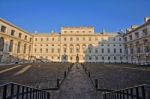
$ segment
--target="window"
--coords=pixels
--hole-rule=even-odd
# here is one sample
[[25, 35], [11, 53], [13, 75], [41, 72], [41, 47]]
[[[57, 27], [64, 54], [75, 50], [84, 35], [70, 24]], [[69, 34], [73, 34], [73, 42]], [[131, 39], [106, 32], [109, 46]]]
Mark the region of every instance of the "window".
[[150, 47], [149, 46], [145, 46], [145, 52], [150, 52]]
[[110, 46], [110, 44], [106, 45], [109, 46]]
[[48, 53], [48, 49], [46, 49], [46, 53]]
[[102, 53], [104, 53], [104, 49], [102, 48], [101, 52], [102, 50]]
[[72, 60], [72, 57], [70, 57], [70, 60]]
[[108, 53], [110, 53], [110, 49], [109, 48], [107, 49]]
[[70, 38], [70, 41], [73, 41], [73, 38]]
[[42, 47], [40, 50], [40, 53], [42, 53]]
[[23, 37], [22, 36], [21, 32], [20, 34], [19, 32], [19, 38]]
[[78, 47], [76, 50], [77, 54], [78, 53], [80, 52]]
[[108, 55], [108, 60], [110, 60], [110, 57]]
[[127, 37], [125, 37], [124, 40], [127, 41]]
[[54, 53], [54, 48], [53, 49], [52, 47], [51, 52]]
[[89, 49], [89, 53], [92, 53], [92, 51], [93, 50]]
[[18, 41], [17, 52], [18, 53], [20, 53], [20, 47], [21, 43], [19, 42]]
[[140, 53], [140, 47], [137, 47], [137, 53]]
[[115, 41], [115, 38], [112, 40]]
[[27, 36], [25, 36], [25, 40], [27, 40]]
[[49, 41], [49, 38], [46, 38], [47, 41]]
[[119, 38], [119, 42], [120, 41], [123, 39]]
[[11, 30], [11, 35], [14, 36], [15, 30]]
[[5, 33], [6, 31], [6, 27], [5, 26], [1, 26], [1, 32]]
[[26, 53], [26, 46], [28, 45], [24, 44], [24, 51], [22, 52]]
[[70, 48], [70, 53], [73, 53], [73, 48]]
[[13, 50], [13, 40], [10, 40], [9, 51], [10, 52], [14, 51]]
[[116, 53], [116, 49], [114, 47], [114, 53]]
[[95, 56], [95, 60], [98, 60], [98, 56]]
[[64, 41], [66, 41], [66, 38], [64, 38]]
[[36, 47], [34, 50], [35, 54], [37, 50], [36, 51]]
[[89, 60], [92, 60], [92, 58], [93, 57], [89, 56]]
[[30, 38], [30, 43], [32, 40], [32, 38]]
[[64, 53], [66, 53], [67, 52], [65, 47], [64, 49]]
[[35, 41], [37, 41], [37, 38], [35, 38]]
[[43, 38], [41, 38], [41, 41], [43, 41]]
[[83, 41], [85, 41], [85, 37], [83, 37]]
[[79, 38], [77, 36], [76, 40], [79, 41]]
[[95, 53], [98, 53], [98, 51], [99, 50], [95, 49]]
[[89, 41], [91, 41], [91, 37], [89, 37]]
[[60, 49], [59, 48], [57, 49], [58, 53], [60, 53]]
[[114, 56], [114, 60], [116, 60], [116, 56]]
[[122, 53], [122, 49], [120, 49], [120, 53]]
[[99, 40], [97, 39], [99, 38], [95, 37], [95, 41]]
[[144, 37], [145, 36], [149, 33], [148, 32], [147, 28], [146, 28], [142, 30], [143, 32]]
[[131, 48], [130, 51], [131, 54], [133, 54], [133, 48]]
[[135, 34], [136, 39], [137, 38], [139, 38], [139, 33], [137, 31]]
[[123, 59], [121, 55], [120, 58], [121, 61]]
[[84, 33], [85, 33], [85, 31], [81, 31]]
[[54, 41], [54, 38], [52, 38], [52, 41]]
[[104, 57], [102, 57], [102, 60], [104, 60]]
[[132, 35], [129, 35], [129, 39], [132, 40]]

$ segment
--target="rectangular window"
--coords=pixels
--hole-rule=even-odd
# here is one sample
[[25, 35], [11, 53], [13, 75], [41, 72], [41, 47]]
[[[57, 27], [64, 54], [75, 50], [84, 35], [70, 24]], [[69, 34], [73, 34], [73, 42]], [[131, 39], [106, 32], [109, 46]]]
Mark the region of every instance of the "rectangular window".
[[20, 34], [19, 32], [19, 38], [23, 37], [22, 36], [21, 32]]
[[104, 53], [104, 49], [100, 50], [103, 52], [101, 53]]
[[11, 35], [14, 36], [15, 30], [11, 30]]
[[129, 39], [132, 40], [132, 35], [131, 36], [130, 34]]
[[147, 28], [146, 28], [142, 30], [143, 32], [144, 37], [145, 36], [149, 33], [148, 32]]
[[135, 34], [136, 39], [137, 38], [139, 38], [139, 33], [137, 31]]
[[122, 53], [122, 49], [120, 49], [120, 53]]
[[70, 41], [73, 41], [73, 38], [70, 38]]
[[116, 53], [116, 49], [114, 49], [114, 53]]
[[5, 26], [1, 26], [1, 32], [5, 33], [6, 31], [6, 27]]
[[110, 53], [110, 49], [108, 47], [108, 53]]
[[36, 51], [36, 47], [34, 51], [35, 51], [36, 54], [37, 49]]
[[25, 36], [25, 40], [27, 40], [27, 36]]
[[95, 49], [95, 53], [98, 53], [98, 51], [99, 50]]

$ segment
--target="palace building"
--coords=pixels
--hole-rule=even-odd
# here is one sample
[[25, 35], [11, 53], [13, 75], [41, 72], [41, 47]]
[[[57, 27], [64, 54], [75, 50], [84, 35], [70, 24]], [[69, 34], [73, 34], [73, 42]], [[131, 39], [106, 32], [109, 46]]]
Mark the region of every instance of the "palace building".
[[30, 33], [2, 19], [0, 19], [0, 62], [6, 63], [17, 62], [28, 62], [32, 61], [51, 62], [76, 62], [77, 60], [80, 62], [92, 62], [115, 63], [130, 63], [147, 64], [150, 60], [150, 22], [149, 18], [147, 18], [144, 24], [140, 26], [136, 27], [133, 27], [126, 32], [127, 33], [118, 33], [100, 32], [98, 33], [94, 31], [94, 27], [62, 27], [60, 33], [50, 32], [52, 33]]

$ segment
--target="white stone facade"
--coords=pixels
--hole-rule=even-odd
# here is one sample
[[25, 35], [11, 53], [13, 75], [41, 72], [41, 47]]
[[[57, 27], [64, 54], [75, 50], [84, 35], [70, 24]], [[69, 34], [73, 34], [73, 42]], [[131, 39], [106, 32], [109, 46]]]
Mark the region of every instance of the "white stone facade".
[[145, 20], [145, 23], [142, 25], [138, 27], [129, 29], [129, 31], [126, 31], [128, 32], [124, 35], [125, 43], [125, 50], [127, 57], [129, 63], [134, 63], [143, 65], [150, 64], [150, 17], [148, 21], [147, 17]]
[[[17, 27], [2, 19], [0, 19], [0, 31], [1, 29], [0, 36], [0, 60], [1, 62], [5, 62], [26, 61], [31, 61], [31, 60], [47, 62], [75, 62], [77, 61], [77, 57], [79, 58], [79, 62], [94, 62], [115, 63], [133, 63], [144, 62], [142, 63], [148, 62], [149, 58], [149, 51], [140, 53], [137, 54], [135, 50], [133, 55], [130, 53], [131, 47], [129, 47], [130, 44], [134, 42], [135, 44], [136, 40], [137, 39], [141, 42], [141, 49], [147, 47], [148, 49], [150, 42], [150, 37], [149, 39], [150, 33], [150, 29], [149, 22], [143, 23], [145, 24], [125, 34], [111, 33], [104, 32], [102, 33], [97, 33], [95, 32], [93, 27], [62, 27], [60, 33], [39, 33], [37, 34], [29, 33]], [[132, 56], [132, 58], [137, 56], [144, 57], [139, 59], [141, 60], [139, 61], [131, 59]], [[143, 36], [141, 31], [146, 28], [148, 33], [144, 36]], [[139, 38], [134, 37], [135, 36], [134, 34], [138, 31], [139, 33]], [[133, 35], [133, 40], [129, 40], [129, 35]], [[146, 44], [147, 45], [142, 44], [143, 39], [144, 40], [147, 39]], [[145, 56], [140, 56], [141, 55], [146, 55], [146, 59]], [[13, 45], [12, 43], [13, 40]]]

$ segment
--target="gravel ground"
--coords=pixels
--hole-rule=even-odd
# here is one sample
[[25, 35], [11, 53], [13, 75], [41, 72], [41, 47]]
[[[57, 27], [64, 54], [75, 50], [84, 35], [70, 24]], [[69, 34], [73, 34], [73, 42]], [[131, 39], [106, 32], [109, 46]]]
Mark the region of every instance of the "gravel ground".
[[115, 90], [129, 87], [141, 84], [150, 84], [150, 67], [139, 66], [130, 64], [108, 64], [92, 63], [85, 63], [85, 68], [86, 66], [89, 72], [90, 70], [92, 80], [98, 79], [99, 88], [106, 89], [111, 89]]

